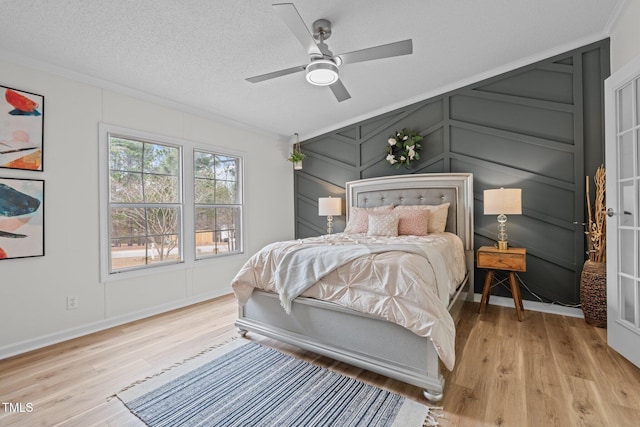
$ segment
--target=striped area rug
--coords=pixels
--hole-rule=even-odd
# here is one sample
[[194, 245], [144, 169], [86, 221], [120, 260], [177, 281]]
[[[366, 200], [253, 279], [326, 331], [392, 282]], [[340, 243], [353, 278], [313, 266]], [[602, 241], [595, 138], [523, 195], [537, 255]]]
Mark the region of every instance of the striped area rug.
[[429, 407], [367, 384], [300, 360], [255, 343], [239, 339], [214, 351], [201, 355], [134, 384], [115, 395], [140, 419], [149, 426], [352, 426], [436, 426], [437, 421]]

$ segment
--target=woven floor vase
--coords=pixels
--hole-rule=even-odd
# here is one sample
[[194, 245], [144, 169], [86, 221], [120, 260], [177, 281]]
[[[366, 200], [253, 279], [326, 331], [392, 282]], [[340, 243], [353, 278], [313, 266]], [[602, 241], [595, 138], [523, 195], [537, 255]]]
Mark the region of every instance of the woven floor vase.
[[580, 284], [580, 298], [585, 320], [588, 324], [598, 327], [605, 328], [607, 325], [607, 300], [606, 277], [606, 263], [589, 261], [586, 261], [583, 267]]

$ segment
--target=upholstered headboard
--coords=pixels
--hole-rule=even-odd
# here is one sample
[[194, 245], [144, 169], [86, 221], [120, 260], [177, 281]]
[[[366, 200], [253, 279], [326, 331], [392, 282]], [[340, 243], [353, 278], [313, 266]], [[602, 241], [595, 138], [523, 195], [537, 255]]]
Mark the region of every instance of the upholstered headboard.
[[473, 186], [472, 173], [444, 173], [442, 174], [418, 174], [381, 177], [346, 182], [347, 214], [348, 221], [350, 207], [373, 207], [392, 204], [396, 205], [436, 205], [449, 202], [450, 204], [447, 220], [446, 231], [457, 234], [462, 239], [466, 251], [473, 251]]

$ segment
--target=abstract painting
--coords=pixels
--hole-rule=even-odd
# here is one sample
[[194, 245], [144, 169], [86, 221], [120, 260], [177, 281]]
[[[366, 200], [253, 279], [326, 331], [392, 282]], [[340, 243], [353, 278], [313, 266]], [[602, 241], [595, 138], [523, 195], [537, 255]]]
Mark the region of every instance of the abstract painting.
[[0, 167], [6, 168], [42, 171], [43, 126], [44, 116], [44, 96], [14, 89], [0, 85]]
[[44, 180], [0, 178], [0, 260], [5, 259], [44, 256]]

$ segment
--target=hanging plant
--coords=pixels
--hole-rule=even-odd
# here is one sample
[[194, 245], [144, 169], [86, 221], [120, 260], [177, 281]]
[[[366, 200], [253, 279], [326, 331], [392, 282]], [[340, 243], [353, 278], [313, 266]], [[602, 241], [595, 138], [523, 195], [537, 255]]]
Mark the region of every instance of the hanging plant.
[[307, 156], [298, 149], [294, 149], [294, 151], [290, 153], [288, 160], [289, 161], [293, 163], [301, 161]]
[[302, 160], [307, 156], [300, 151], [299, 135], [296, 132], [296, 142], [294, 145], [293, 150], [287, 160], [294, 164], [294, 169], [302, 169]]
[[385, 159], [390, 165], [394, 165], [398, 168], [402, 165], [408, 168], [410, 167], [412, 161], [420, 159], [419, 151], [423, 148], [420, 143], [424, 138], [416, 132], [405, 128], [400, 131], [396, 131], [388, 140], [388, 145], [386, 149], [387, 154]]

